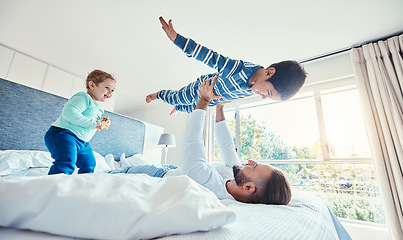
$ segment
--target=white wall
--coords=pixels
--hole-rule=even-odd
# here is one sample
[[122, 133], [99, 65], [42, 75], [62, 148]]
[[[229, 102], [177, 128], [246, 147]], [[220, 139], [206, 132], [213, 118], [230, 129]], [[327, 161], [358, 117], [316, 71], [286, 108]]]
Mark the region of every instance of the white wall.
[[[176, 144], [176, 148], [169, 148], [168, 153], [167, 160], [167, 164], [171, 164], [179, 166], [181, 165], [182, 156], [183, 148], [183, 141], [185, 134], [185, 129], [187, 125], [188, 114], [180, 112], [173, 116], [168, 115], [173, 108], [172, 106], [161, 102], [157, 100], [149, 104], [149, 107], [140, 110], [136, 110], [125, 114], [125, 115], [147, 122], [160, 126], [164, 128], [164, 133], [171, 133], [175, 135]], [[162, 160], [164, 156], [162, 153], [161, 160]], [[163, 152], [161, 147], [161, 153]]]
[[[86, 92], [85, 81], [85, 77], [80, 77], [50, 65], [50, 64], [44, 62], [16, 51], [5, 46], [0, 45], [0, 77], [24, 85], [57, 95], [65, 98], [69, 98], [76, 93], [82, 91]], [[111, 111], [113, 112], [115, 104], [115, 98], [113, 97], [106, 102], [101, 104], [105, 110]]]
[[308, 74], [305, 85], [303, 86], [308, 86], [314, 84], [339, 78], [345, 76], [353, 75], [354, 73], [350, 58], [349, 51], [341, 53], [316, 60], [305, 63], [304, 67]]
[[161, 149], [158, 145], [159, 137], [163, 132], [164, 134], [164, 128], [158, 126], [150, 123], [145, 122], [146, 131], [145, 138], [143, 155], [146, 160], [152, 163], [159, 164], [161, 163]]

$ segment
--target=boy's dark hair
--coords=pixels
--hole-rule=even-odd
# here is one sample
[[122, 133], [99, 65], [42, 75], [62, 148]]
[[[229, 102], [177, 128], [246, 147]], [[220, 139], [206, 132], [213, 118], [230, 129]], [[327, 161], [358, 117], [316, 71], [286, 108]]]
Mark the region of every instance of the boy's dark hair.
[[276, 91], [280, 94], [282, 101], [289, 99], [297, 93], [304, 83], [306, 78], [307, 74], [302, 65], [296, 61], [292, 60], [284, 61], [272, 64], [268, 67], [274, 67], [276, 71], [275, 71], [274, 75], [270, 77], [267, 81], [271, 82]]
[[277, 168], [272, 166], [273, 172], [269, 179], [264, 179], [266, 180], [260, 181], [257, 185], [257, 189], [254, 195], [250, 200], [251, 203], [264, 204], [282, 205], [286, 205], [290, 202], [292, 194], [291, 193], [291, 189], [288, 181], [281, 170]]
[[108, 73], [101, 70], [96, 70], [98, 69], [94, 70], [90, 73], [88, 75], [86, 81], [86, 88], [89, 89], [89, 82], [92, 81], [97, 85], [100, 83], [104, 82], [108, 78], [116, 82], [116, 81], [111, 74]]

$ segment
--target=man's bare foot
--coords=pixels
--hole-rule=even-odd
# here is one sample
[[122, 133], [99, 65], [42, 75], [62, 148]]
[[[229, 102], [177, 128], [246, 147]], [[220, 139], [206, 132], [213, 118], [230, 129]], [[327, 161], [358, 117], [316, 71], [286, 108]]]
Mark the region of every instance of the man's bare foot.
[[157, 99], [157, 96], [158, 92], [157, 92], [150, 94], [146, 96], [146, 103], [149, 103]]
[[170, 113], [171, 117], [172, 116], [176, 115], [177, 111], [175, 106], [172, 111]]

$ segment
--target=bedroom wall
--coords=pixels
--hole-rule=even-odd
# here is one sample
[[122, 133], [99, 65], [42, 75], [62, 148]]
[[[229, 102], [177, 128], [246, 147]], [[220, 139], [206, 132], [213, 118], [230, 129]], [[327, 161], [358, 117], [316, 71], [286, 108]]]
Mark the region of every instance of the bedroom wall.
[[[158, 102], [153, 102], [146, 108], [133, 111], [125, 114], [125, 115], [153, 124], [160, 126], [164, 128], [164, 133], [171, 133], [175, 135], [176, 147], [168, 149], [167, 162], [169, 164], [180, 166], [182, 157], [183, 147], [183, 141], [185, 134], [185, 129], [187, 125], [188, 114], [183, 113], [179, 112], [173, 116], [168, 115], [172, 109], [170, 105]], [[161, 147], [161, 162], [164, 158], [164, 152]]]
[[[69, 98], [76, 93], [82, 91], [86, 91], [85, 84], [85, 80], [86, 76], [78, 76], [39, 60], [4, 46], [0, 45], [0, 77], [27, 86], [57, 95], [65, 98]], [[115, 98], [113, 97], [105, 103], [101, 103], [105, 110], [112, 111], [113, 113], [115, 102]]]
[[349, 54], [349, 50], [345, 52], [341, 53], [330, 56], [316, 60], [311, 61], [303, 64], [305, 69], [308, 74], [304, 87], [315, 84], [319, 83], [334, 80], [346, 76], [353, 76], [354, 73]]

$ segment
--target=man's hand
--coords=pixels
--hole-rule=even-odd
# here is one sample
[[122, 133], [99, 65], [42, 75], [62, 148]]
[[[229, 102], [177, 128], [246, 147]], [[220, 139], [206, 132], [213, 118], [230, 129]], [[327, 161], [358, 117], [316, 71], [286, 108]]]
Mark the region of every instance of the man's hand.
[[216, 100], [222, 98], [222, 96], [217, 95], [213, 92], [213, 88], [218, 78], [218, 76], [215, 76], [210, 83], [211, 78], [207, 79], [201, 84], [199, 89], [200, 97], [200, 98], [195, 108], [196, 109], [202, 109], [206, 110], [211, 100]]
[[200, 98], [203, 98], [208, 101], [215, 100], [222, 98], [222, 96], [220, 96], [216, 95], [213, 91], [214, 85], [215, 85], [218, 78], [217, 74], [216, 76], [214, 76], [211, 82], [210, 84], [210, 82], [211, 78], [204, 80], [200, 86], [199, 90], [200, 92]]
[[228, 102], [224, 102], [218, 103], [216, 105], [216, 117], [215, 121], [216, 123], [221, 121], [225, 120], [224, 109], [223, 111], [224, 107], [224, 103], [225, 104], [229, 102], [231, 101], [226, 101]]
[[164, 30], [168, 37], [172, 42], [174, 42], [177, 36], [177, 32], [175, 31], [173, 27], [172, 21], [171, 18], [168, 22], [168, 25], [167, 23], [161, 15], [159, 18], [159, 19], [161, 23], [162, 27], [163, 31]]

